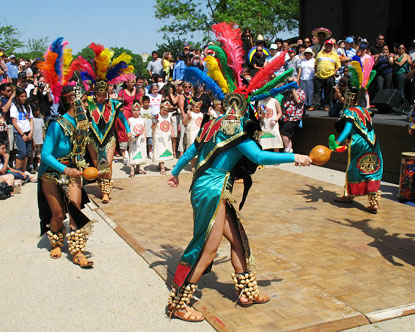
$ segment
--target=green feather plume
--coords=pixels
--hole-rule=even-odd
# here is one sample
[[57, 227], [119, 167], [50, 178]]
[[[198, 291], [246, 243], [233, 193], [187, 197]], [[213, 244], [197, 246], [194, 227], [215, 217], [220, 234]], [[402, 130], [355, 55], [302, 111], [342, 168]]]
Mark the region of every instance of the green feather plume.
[[376, 73], [376, 70], [372, 70], [369, 77], [368, 83], [366, 84], [366, 88], [368, 87], [376, 75], [377, 71]]
[[219, 60], [221, 67], [223, 75], [227, 82], [228, 82], [230, 91], [232, 92], [236, 89], [235, 80], [233, 76], [233, 72], [231, 68], [228, 66], [228, 62], [227, 57], [225, 52], [221, 47], [214, 45], [210, 45], [208, 48], [216, 53], [216, 56]]
[[358, 89], [360, 88], [360, 85], [358, 75], [355, 68], [351, 66], [349, 66], [349, 79], [350, 85]]
[[261, 88], [255, 91], [252, 95], [253, 96], [255, 96], [263, 93], [273, 88], [281, 82], [287, 77], [290, 77], [295, 69], [291, 68], [279, 75], [272, 80]]

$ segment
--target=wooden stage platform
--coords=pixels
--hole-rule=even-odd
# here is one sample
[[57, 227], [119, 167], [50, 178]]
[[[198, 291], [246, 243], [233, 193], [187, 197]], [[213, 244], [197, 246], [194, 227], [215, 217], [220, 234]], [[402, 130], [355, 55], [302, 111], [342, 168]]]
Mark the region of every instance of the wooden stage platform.
[[[271, 296], [270, 303], [244, 308], [235, 305], [236, 297], [231, 277], [232, 270], [229, 246], [225, 239], [222, 243], [211, 272], [201, 279], [196, 296], [201, 299], [193, 306], [204, 313], [210, 323], [219, 331], [336, 331], [401, 316], [415, 312], [415, 249], [414, 208], [383, 197], [380, 211], [376, 216], [365, 212], [367, 197], [360, 197], [351, 206], [333, 202], [334, 197], [343, 192], [341, 187], [308, 178], [275, 168], [266, 168], [257, 172], [245, 206], [241, 213], [244, 226], [257, 262], [257, 277], [261, 291]], [[136, 177], [132, 179], [117, 179], [108, 205], [100, 206], [100, 200], [94, 197], [99, 188], [95, 185], [86, 186], [87, 190], [99, 207], [98, 211], [113, 224], [114, 230], [130, 244], [169, 285], [181, 255], [192, 235], [192, 213], [188, 192], [191, 176], [187, 174], [180, 176], [180, 186], [174, 189], [167, 186], [165, 177]], [[242, 184], [236, 184], [234, 194], [238, 200], [242, 191]]]

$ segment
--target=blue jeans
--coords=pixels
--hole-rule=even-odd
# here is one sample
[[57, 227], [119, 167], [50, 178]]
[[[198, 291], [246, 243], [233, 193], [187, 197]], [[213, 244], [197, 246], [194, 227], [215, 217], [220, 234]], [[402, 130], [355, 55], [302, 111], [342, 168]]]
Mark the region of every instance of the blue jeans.
[[[22, 136], [18, 133], [14, 133], [14, 138], [16, 143], [17, 149], [17, 159], [22, 160], [31, 155], [32, 149], [32, 140], [28, 141], [24, 141]], [[23, 133], [27, 135], [29, 132], [25, 133]]]

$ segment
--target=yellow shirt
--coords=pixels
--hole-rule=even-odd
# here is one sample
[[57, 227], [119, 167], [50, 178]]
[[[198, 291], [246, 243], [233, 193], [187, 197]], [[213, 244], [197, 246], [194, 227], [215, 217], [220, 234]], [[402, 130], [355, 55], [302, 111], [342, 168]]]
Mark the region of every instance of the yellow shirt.
[[340, 60], [340, 59], [336, 52], [334, 51], [327, 53], [323, 51], [319, 52], [316, 58], [317, 70], [315, 75], [319, 78], [322, 79], [326, 79], [334, 75], [335, 69], [341, 67]]

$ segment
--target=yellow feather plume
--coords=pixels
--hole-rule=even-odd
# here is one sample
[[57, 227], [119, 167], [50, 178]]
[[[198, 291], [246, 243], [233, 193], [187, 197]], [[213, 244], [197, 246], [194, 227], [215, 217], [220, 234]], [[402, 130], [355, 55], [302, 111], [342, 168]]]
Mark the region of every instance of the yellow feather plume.
[[66, 48], [64, 49], [63, 58], [63, 77], [62, 84], [65, 86], [70, 78], [71, 77], [67, 77], [68, 73], [71, 71], [70, 66], [72, 62], [73, 58], [72, 53], [72, 49]]
[[219, 66], [216, 59], [212, 56], [208, 56], [204, 58], [207, 65], [208, 70], [207, 74], [217, 83], [223, 92], [224, 93], [228, 93], [229, 91], [229, 86], [223, 75]]
[[359, 86], [363, 85], [362, 84], [363, 79], [363, 75], [362, 68], [359, 62], [357, 61], [352, 61], [350, 64], [356, 71], [359, 82]]
[[121, 55], [114, 59], [111, 65], [112, 66], [114, 66], [122, 61], [123, 61], [127, 64], [131, 61], [132, 57], [129, 55], [125, 53], [122, 53]]
[[104, 49], [100, 54], [100, 55], [94, 58], [96, 68], [96, 72], [97, 78], [103, 79], [105, 80], [109, 65], [114, 54], [114, 52], [108, 49]]
[[134, 72], [134, 67], [131, 65], [128, 66], [122, 70], [123, 74], [126, 74]]

